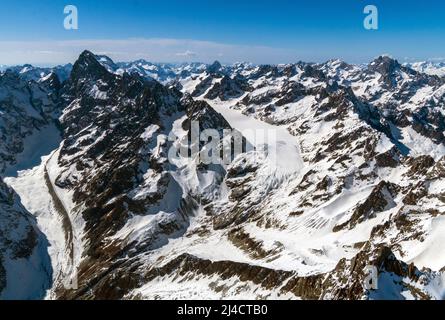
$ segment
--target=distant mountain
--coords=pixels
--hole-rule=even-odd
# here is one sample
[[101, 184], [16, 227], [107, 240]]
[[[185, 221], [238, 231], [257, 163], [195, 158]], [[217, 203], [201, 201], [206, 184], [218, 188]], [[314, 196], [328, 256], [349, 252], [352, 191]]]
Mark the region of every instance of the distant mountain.
[[68, 64], [63, 66], [58, 66], [51, 68], [34, 67], [34, 66], [28, 64], [28, 65], [8, 67], [4, 70], [9, 70], [14, 73], [18, 73], [23, 80], [27, 81], [32, 80], [37, 81], [43, 78], [47, 77], [52, 73], [56, 74], [60, 82], [64, 81], [68, 78], [71, 71], [72, 65]]
[[[24, 152], [27, 144], [41, 143], [35, 140], [36, 136], [39, 132], [44, 132], [49, 126], [54, 127], [61, 112], [59, 101], [59, 91], [61, 87], [60, 81], [54, 72], [35, 80], [30, 79], [30, 75], [26, 72], [15, 72], [14, 69], [9, 69], [0, 75], [0, 134], [2, 143], [0, 145], [0, 175], [11, 168], [10, 172], [26, 159], [19, 160], [20, 154]], [[48, 137], [46, 141], [52, 141], [51, 137]]]
[[445, 76], [445, 62], [431, 62], [426, 61], [422, 62], [417, 62], [408, 64], [406, 65], [417, 71], [431, 75], [436, 75], [441, 77]]

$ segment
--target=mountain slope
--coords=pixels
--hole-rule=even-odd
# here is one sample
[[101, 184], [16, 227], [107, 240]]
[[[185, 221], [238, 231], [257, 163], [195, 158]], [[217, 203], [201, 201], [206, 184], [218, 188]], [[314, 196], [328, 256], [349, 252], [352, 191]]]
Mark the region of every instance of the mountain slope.
[[38, 228], [34, 217], [21, 205], [20, 200], [17, 194], [0, 180], [0, 299], [40, 299], [44, 297], [47, 289], [51, 287], [51, 276], [52, 272], [50, 260], [47, 251], [48, 243], [45, 237]]

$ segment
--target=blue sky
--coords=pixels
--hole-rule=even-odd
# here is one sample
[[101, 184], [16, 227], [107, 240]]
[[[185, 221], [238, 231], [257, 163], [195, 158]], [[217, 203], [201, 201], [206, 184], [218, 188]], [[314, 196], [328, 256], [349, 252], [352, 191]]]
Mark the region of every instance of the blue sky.
[[[52, 64], [73, 61], [83, 48], [110, 55], [114, 60], [131, 60], [139, 58], [162, 62], [197, 61], [209, 62], [216, 59], [223, 62], [246, 61], [257, 63], [283, 63], [301, 60], [317, 62], [337, 57], [350, 62], [365, 62], [380, 54], [389, 54], [403, 61], [410, 60], [442, 59], [445, 55], [445, 2], [434, 0], [338, 0], [227, 0], [223, 1], [205, 0], [100, 0], [30, 0], [10, 1], [0, 0], [0, 64], [17, 64], [21, 63]], [[75, 4], [79, 11], [79, 30], [68, 31], [63, 28], [63, 7], [69, 4]], [[363, 28], [364, 7], [369, 4], [376, 5], [379, 10], [379, 30], [372, 31]]]

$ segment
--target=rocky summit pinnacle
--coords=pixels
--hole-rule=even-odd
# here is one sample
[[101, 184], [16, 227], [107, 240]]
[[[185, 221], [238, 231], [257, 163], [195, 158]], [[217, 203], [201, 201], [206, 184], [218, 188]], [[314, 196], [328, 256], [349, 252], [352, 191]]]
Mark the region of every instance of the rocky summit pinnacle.
[[212, 64], [207, 67], [207, 71], [210, 73], [217, 73], [222, 67], [221, 63], [218, 61], [214, 61], [213, 64]]
[[72, 81], [84, 77], [92, 77], [92, 79], [96, 80], [109, 74], [108, 73], [105, 67], [100, 63], [95, 55], [89, 51], [85, 50], [79, 57], [72, 67], [71, 75], [70, 77]]

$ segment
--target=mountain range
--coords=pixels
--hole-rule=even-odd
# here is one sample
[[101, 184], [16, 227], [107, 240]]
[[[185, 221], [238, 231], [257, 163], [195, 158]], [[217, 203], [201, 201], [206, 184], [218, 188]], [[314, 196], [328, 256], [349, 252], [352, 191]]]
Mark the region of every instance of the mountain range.
[[[445, 79], [442, 65], [427, 63], [402, 64], [389, 56], [381, 56], [365, 65], [352, 65], [336, 59], [321, 63], [299, 62], [285, 65], [221, 64], [184, 63], [179, 65], [150, 63], [142, 60], [117, 64], [109, 58], [84, 51], [74, 64], [49, 68], [26, 66], [8, 68], [0, 73], [0, 299], [424, 299], [445, 299]], [[243, 136], [243, 152], [233, 156], [230, 162], [205, 163], [201, 158], [170, 154], [171, 150], [192, 149], [206, 152], [207, 145], [192, 140], [192, 123], [199, 123], [199, 130], [212, 129], [223, 139], [226, 130], [234, 130]], [[368, 265], [378, 269], [378, 288], [368, 290], [364, 284]], [[264, 143], [249, 136], [250, 131], [273, 132], [273, 138]]]

